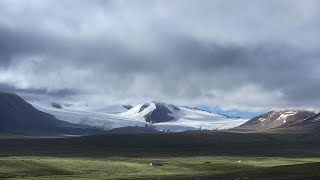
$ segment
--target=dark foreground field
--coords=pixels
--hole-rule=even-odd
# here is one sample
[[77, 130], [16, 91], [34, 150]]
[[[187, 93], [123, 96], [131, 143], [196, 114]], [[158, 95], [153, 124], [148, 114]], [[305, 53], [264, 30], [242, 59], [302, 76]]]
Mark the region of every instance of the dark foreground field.
[[[191, 133], [142, 135], [108, 135], [84, 137], [26, 137], [7, 135], [1, 135], [0, 142], [0, 179], [121, 179], [249, 179], [320, 179], [320, 136], [316, 134], [306, 134], [292, 133], [288, 134], [274, 133], [265, 134], [251, 133], [207, 132], [195, 132]], [[151, 162], [160, 163], [164, 166], [150, 166]]]

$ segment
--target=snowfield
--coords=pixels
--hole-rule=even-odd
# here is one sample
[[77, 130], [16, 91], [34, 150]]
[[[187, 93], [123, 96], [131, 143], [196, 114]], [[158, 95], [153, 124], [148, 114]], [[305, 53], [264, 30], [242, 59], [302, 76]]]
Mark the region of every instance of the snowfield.
[[[36, 108], [41, 111], [54, 115], [58, 119], [69, 122], [97, 127], [107, 130], [129, 126], [138, 126], [143, 127], [150, 124], [145, 121], [145, 116], [155, 110], [156, 106], [152, 103], [146, 108], [141, 111], [142, 104], [136, 106], [129, 110], [121, 105], [117, 105], [96, 109], [91, 109], [89, 105], [81, 106], [66, 106], [62, 104], [62, 108], [61, 109], [53, 107], [50, 103], [30, 103]], [[158, 130], [163, 131], [178, 132], [190, 130], [219, 130], [232, 128], [240, 125], [247, 121], [246, 119], [232, 118], [217, 114], [196, 109], [177, 106], [181, 110], [176, 110], [173, 105], [169, 105], [165, 104], [165, 106], [172, 112], [167, 115], [173, 117], [173, 120], [166, 122], [153, 123], [152, 125]]]
[[206, 112], [205, 111], [189, 109], [184, 107], [178, 107], [182, 110], [181, 114], [182, 114], [178, 120], [169, 122], [157, 123], [156, 126], [160, 129], [168, 129], [171, 131], [177, 132], [189, 130], [216, 130], [229, 129], [240, 125], [247, 121], [248, 120], [236, 118], [228, 118], [224, 116], [218, 114]]

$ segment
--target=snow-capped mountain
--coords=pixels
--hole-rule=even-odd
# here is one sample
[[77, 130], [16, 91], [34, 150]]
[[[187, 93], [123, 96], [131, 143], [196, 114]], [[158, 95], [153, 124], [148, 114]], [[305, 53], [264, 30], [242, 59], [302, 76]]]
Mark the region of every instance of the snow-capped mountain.
[[204, 130], [225, 129], [232, 128], [238, 126], [246, 121], [245, 119], [235, 118], [229, 118], [225, 116], [208, 112], [198, 109], [172, 105], [153, 101], [142, 104], [129, 109], [122, 105], [111, 106], [95, 109], [91, 108], [90, 105], [84, 108], [75, 108], [62, 106], [62, 108], [56, 108], [51, 105], [51, 103], [33, 103], [34, 106], [40, 110], [53, 115], [57, 118], [66, 121], [74, 123], [88, 125], [101, 128], [107, 130], [123, 127], [134, 126], [143, 127], [150, 124], [158, 130], [163, 131], [179, 132], [181, 131], [206, 129]]
[[265, 114], [260, 115], [253, 118], [240, 126], [238, 127], [242, 128], [258, 130], [266, 129], [279, 128], [298, 126], [299, 126], [306, 123], [303, 123], [310, 118], [316, 115], [314, 112], [302, 110], [274, 110], [276, 111], [271, 111]]
[[133, 108], [128, 111], [121, 114], [124, 117], [130, 117], [136, 119], [143, 119], [147, 122], [152, 124], [154, 123], [167, 122], [171, 121], [178, 120], [181, 114], [180, 109], [174, 105], [157, 102], [148, 102], [141, 105], [139, 105]]

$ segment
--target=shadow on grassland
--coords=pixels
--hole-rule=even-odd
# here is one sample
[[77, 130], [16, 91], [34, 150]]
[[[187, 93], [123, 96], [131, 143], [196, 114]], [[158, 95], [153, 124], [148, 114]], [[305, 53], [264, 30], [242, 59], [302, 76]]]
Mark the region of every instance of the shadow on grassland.
[[149, 156], [210, 156], [240, 156], [291, 157], [319, 157], [320, 147], [320, 136], [316, 134], [305, 134], [293, 133], [289, 134], [273, 133], [241, 133], [219, 132], [189, 132], [185, 133], [163, 134], [115, 135], [110, 134], [106, 135], [78, 137], [70, 138], [0, 138], [0, 156], [46, 156], [69, 157], [75, 157], [124, 156], [134, 157]]
[[[255, 179], [264, 180], [306, 180], [304, 179], [312, 180], [316, 180], [320, 179], [320, 173], [318, 170], [320, 167], [320, 163], [304, 163], [306, 164], [290, 165], [271, 167], [258, 167], [252, 170], [243, 170], [228, 172], [217, 173], [212, 175], [208, 174], [209, 175], [189, 176], [162, 176], [156, 177], [153, 179], [162, 180], [176, 180], [180, 179], [193, 180], [208, 180], [215, 179], [220, 180], [218, 179], [229, 180], [257, 180]], [[149, 180], [150, 178], [144, 178]]]

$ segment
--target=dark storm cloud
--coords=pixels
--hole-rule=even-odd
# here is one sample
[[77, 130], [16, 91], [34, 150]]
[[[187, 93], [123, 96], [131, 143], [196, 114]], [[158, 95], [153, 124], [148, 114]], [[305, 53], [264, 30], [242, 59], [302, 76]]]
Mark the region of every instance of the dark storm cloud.
[[3, 92], [14, 92], [15, 90], [15, 88], [14, 87], [7, 84], [0, 83], [0, 91]]
[[41, 46], [39, 46], [39, 43], [34, 44], [30, 43], [33, 41], [42, 42], [34, 38], [32, 34], [28, 34], [28, 36], [25, 36], [25, 33], [21, 32], [14, 32], [14, 30], [9, 30], [11, 29], [1, 26], [0, 27], [0, 55], [1, 61], [0, 61], [2, 64], [6, 64], [11, 60], [12, 56], [22, 53], [35, 53], [34, 51], [39, 49], [40, 48], [41, 50]]
[[19, 94], [23, 94], [24, 96], [28, 96], [28, 95], [32, 96], [36, 95], [43, 96], [49, 96], [53, 98], [62, 98], [75, 95], [78, 94], [74, 91], [69, 89], [63, 89], [53, 92], [49, 92], [45, 89], [30, 89], [32, 88], [26, 89], [18, 89], [13, 86], [6, 84], [0, 83], [0, 92], [15, 93]]
[[23, 94], [48, 96], [61, 98], [72, 97], [78, 99], [117, 102], [140, 102], [146, 100], [161, 100], [176, 103], [204, 103], [221, 106], [223, 108], [235, 108], [249, 110], [294, 107], [303, 107], [318, 108], [320, 100], [317, 96], [319, 76], [320, 42], [318, 37], [319, 23], [319, 1], [306, 0], [303, 4], [299, 1], [244, 1], [240, 3], [232, 1], [184, 1], [176, 0], [169, 3], [164, 1], [77, 1], [65, 1], [58, 3], [54, 1], [4, 1], [0, 1], [0, 74], [1, 90], [16, 92]]
[[59, 37], [55, 37], [52, 35], [43, 33], [36, 30], [32, 31], [33, 30], [19, 29], [10, 28], [0, 25], [0, 63], [3, 65], [7, 65], [12, 61], [14, 61], [15, 57], [20, 56], [31, 56], [35, 54], [43, 54], [52, 56], [56, 56], [64, 52], [63, 51], [67, 49], [69, 45], [63, 39], [59, 39]]

